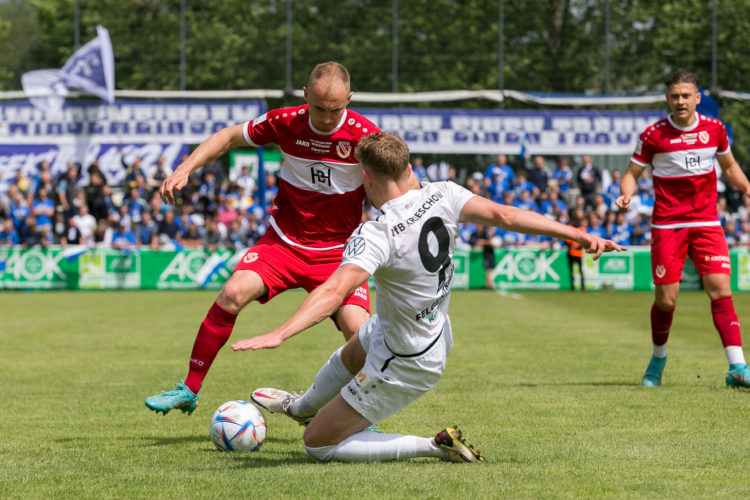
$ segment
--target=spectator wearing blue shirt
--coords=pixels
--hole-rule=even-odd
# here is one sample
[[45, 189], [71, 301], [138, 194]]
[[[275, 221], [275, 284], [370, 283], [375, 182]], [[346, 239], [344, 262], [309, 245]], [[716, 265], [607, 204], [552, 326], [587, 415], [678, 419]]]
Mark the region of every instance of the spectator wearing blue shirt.
[[416, 176], [419, 182], [427, 180], [427, 173], [423, 163], [423, 159], [419, 156], [415, 156], [411, 161], [412, 171]]
[[145, 200], [141, 196], [139, 190], [136, 188], [130, 188], [129, 195], [127, 201], [126, 200], [128, 214], [133, 223], [140, 223], [144, 213], [148, 211], [148, 206]]
[[[19, 190], [9, 204], [9, 214], [13, 221], [14, 226], [20, 235], [24, 233], [27, 218], [31, 213], [24, 196]], [[11, 191], [13, 190], [13, 186], [11, 186]]]
[[148, 211], [144, 211], [142, 216], [136, 227], [137, 235], [137, 242], [140, 247], [147, 247], [151, 249], [159, 249], [159, 240], [158, 236], [159, 232], [159, 228], [157, 224], [153, 219], [151, 213]]
[[31, 210], [33, 215], [36, 217], [36, 226], [39, 231], [50, 231], [52, 228], [52, 221], [55, 211], [55, 204], [48, 196], [46, 188], [40, 188], [37, 193], [37, 197], [34, 199]]
[[539, 208], [536, 202], [531, 197], [530, 192], [525, 190], [521, 192], [519, 197], [514, 204], [515, 207], [528, 211], [539, 212]]
[[625, 213], [621, 212], [618, 212], [615, 217], [615, 222], [611, 230], [610, 239], [611, 239], [621, 245], [626, 246], [631, 245], [633, 233], [633, 230], [626, 220]]
[[530, 193], [532, 198], [536, 198], [538, 194], [538, 189], [534, 184], [527, 180], [526, 174], [520, 171], [516, 176], [515, 182], [513, 186], [513, 190], [517, 198], [520, 198], [521, 192], [526, 191]]
[[18, 231], [14, 227], [13, 221], [10, 217], [3, 220], [2, 227], [0, 230], [0, 247], [16, 246], [20, 243], [20, 239]]
[[124, 251], [132, 251], [136, 249], [137, 245], [137, 241], [135, 236], [131, 229], [122, 221], [119, 221], [112, 235], [112, 239], [111, 244], [112, 248], [118, 249]]
[[613, 170], [611, 173], [612, 179], [611, 183], [603, 194], [605, 198], [606, 203], [611, 207], [614, 202], [620, 194], [620, 190], [621, 174], [619, 170]]
[[565, 192], [569, 191], [572, 183], [574, 174], [569, 164], [568, 158], [565, 156], [558, 156], [556, 167], [552, 174], [552, 178], [557, 181], [558, 191]]
[[507, 162], [507, 156], [503, 154], [499, 154], [496, 159], [495, 163], [491, 164], [485, 169], [484, 176], [485, 187], [489, 187], [489, 185], [499, 182], [501, 183], [501, 191], [504, 192], [510, 190], [515, 179], [515, 172], [511, 166]]
[[559, 192], [553, 189], [548, 193], [548, 197], [540, 203], [540, 213], [558, 221], [566, 221], [568, 218], [568, 211], [566, 203], [561, 199], [559, 197]]
[[599, 215], [595, 212], [588, 212], [588, 227], [586, 232], [602, 238], [606, 238], [606, 232], [603, 227]]

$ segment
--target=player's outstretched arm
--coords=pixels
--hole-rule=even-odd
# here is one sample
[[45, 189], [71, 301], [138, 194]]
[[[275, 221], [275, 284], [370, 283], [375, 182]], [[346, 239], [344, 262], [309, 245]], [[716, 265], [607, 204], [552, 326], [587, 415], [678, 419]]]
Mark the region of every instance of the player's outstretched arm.
[[632, 197], [637, 191], [637, 180], [643, 172], [644, 168], [637, 164], [631, 161], [626, 172], [623, 176], [620, 183], [620, 191], [621, 193], [615, 201], [616, 206], [618, 207], [620, 211], [626, 212], [630, 210], [630, 201]]
[[616, 251], [623, 251], [627, 249], [612, 241], [594, 236], [583, 232], [571, 226], [565, 225], [534, 212], [520, 209], [516, 207], [501, 205], [479, 196], [474, 196], [463, 207], [460, 218], [461, 222], [472, 222], [478, 224], [498, 227], [507, 230], [529, 234], [536, 234], [576, 241], [589, 253], [594, 253], [594, 259], [598, 259], [603, 252]]
[[202, 166], [214, 161], [234, 148], [247, 145], [242, 130], [243, 125], [239, 124], [222, 129], [212, 135], [202, 143], [189, 155], [161, 185], [159, 192], [163, 202], [174, 204], [174, 192], [186, 187], [190, 174]]
[[369, 279], [370, 274], [354, 264], [345, 264], [340, 267], [322, 284], [308, 295], [295, 313], [280, 326], [267, 334], [238, 341], [232, 344], [231, 348], [236, 351], [249, 349], [253, 350], [277, 347], [287, 339], [322, 321], [333, 314], [341, 305], [344, 299], [349, 295], [359, 286]]

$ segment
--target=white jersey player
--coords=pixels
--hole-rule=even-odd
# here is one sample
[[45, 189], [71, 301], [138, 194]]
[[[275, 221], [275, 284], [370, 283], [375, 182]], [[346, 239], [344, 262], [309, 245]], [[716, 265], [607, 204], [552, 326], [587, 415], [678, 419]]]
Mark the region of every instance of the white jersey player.
[[237, 342], [231, 346], [235, 350], [271, 348], [328, 316], [348, 293], [373, 275], [377, 287], [376, 312], [342, 348], [335, 352], [316, 377], [315, 382], [303, 396], [275, 389], [256, 389], [251, 395], [252, 402], [268, 411], [281, 413], [307, 425], [303, 439], [307, 452], [319, 460], [376, 461], [428, 456], [470, 462], [482, 461], [479, 452], [464, 442], [459, 430], [449, 426], [432, 438], [370, 432], [367, 427], [395, 413], [432, 388], [441, 376], [452, 345], [452, 335], [448, 310], [453, 273], [452, 258], [459, 220], [577, 241], [597, 258], [603, 251], [624, 250], [615, 243], [558, 223], [538, 214], [494, 203], [450, 182], [428, 184], [417, 190], [410, 189], [412, 173], [408, 165], [409, 152], [405, 143], [393, 133], [376, 133], [363, 138], [356, 149], [356, 157], [362, 164], [365, 189], [370, 200], [380, 210], [376, 219], [362, 224], [351, 236], [340, 267], [327, 281], [311, 293], [292, 317], [269, 334]]

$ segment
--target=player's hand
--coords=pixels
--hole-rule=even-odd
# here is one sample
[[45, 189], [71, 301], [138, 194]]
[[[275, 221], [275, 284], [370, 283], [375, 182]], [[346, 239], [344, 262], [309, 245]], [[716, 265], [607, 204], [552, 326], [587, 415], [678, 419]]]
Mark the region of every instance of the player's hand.
[[612, 241], [584, 233], [584, 237], [580, 243], [587, 253], [594, 254], [594, 260], [598, 260], [602, 253], [614, 251], [624, 251], [628, 249]]
[[249, 339], [241, 340], [236, 342], [231, 345], [231, 349], [235, 351], [246, 350], [254, 350], [272, 348], [278, 347], [283, 341], [281, 336], [273, 332], [264, 335], [253, 337]]
[[164, 180], [159, 190], [161, 200], [165, 203], [175, 204], [174, 192], [182, 189], [187, 185], [188, 179], [188, 175], [183, 174], [179, 168]]
[[621, 212], [626, 212], [630, 210], [630, 196], [620, 195], [615, 201], [615, 205], [618, 207]]

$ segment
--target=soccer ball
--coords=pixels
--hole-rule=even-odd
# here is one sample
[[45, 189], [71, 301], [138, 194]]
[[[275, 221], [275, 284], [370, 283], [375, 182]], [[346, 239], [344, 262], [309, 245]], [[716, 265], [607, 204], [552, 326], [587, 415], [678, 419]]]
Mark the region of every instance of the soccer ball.
[[210, 426], [210, 436], [212, 441], [220, 451], [252, 452], [257, 451], [264, 442], [266, 434], [266, 425], [264, 417], [258, 409], [249, 402], [237, 400], [224, 403], [216, 410], [211, 419]]

